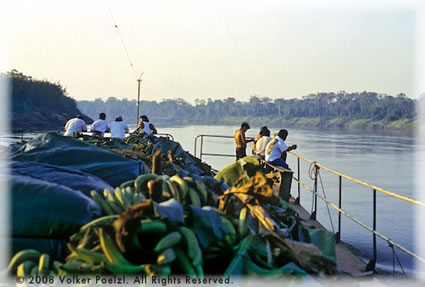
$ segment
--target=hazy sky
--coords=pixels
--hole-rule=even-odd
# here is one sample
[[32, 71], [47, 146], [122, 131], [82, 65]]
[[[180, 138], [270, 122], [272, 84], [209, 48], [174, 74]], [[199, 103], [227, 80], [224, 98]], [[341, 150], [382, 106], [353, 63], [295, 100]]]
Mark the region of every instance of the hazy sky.
[[[184, 1], [52, 1], [34, 1], [3, 1], [0, 8], [6, 45], [5, 60], [1, 61], [0, 72], [15, 69], [36, 78], [60, 82], [67, 90], [70, 96], [78, 100], [112, 97], [135, 99], [137, 95], [137, 77], [144, 71], [141, 93], [142, 99], [157, 100], [180, 97], [192, 102], [196, 99], [219, 99], [232, 97], [247, 101], [251, 95], [274, 98], [294, 98], [317, 92], [336, 92], [342, 90], [349, 92], [373, 91], [393, 95], [404, 93], [413, 98], [419, 97], [414, 81], [417, 73], [417, 1], [302, 1], [294, 6], [293, 1]], [[116, 21], [134, 68], [130, 64], [113, 21]]]

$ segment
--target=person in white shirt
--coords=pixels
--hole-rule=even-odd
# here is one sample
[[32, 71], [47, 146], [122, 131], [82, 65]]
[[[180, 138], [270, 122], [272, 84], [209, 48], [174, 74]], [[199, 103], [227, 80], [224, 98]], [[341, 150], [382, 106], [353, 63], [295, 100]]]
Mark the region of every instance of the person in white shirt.
[[288, 131], [284, 129], [281, 129], [276, 137], [267, 144], [266, 148], [265, 157], [266, 163], [270, 164], [274, 166], [281, 166], [289, 170], [288, 164], [282, 158], [282, 154], [288, 151], [297, 149], [297, 145], [293, 145], [289, 147], [286, 145], [285, 141], [288, 135]]
[[64, 136], [73, 136], [74, 132], [78, 134], [82, 132], [86, 132], [87, 130], [87, 126], [85, 122], [80, 115], [77, 115], [76, 117], [69, 120], [65, 125], [65, 129]]
[[157, 134], [157, 131], [154, 125], [150, 123], [148, 118], [146, 115], [142, 115], [141, 117], [140, 115], [140, 120], [138, 124], [137, 129], [138, 131], [142, 131], [142, 130], [148, 135], [153, 134]]
[[91, 126], [91, 129], [92, 135], [96, 135], [101, 136], [103, 137], [105, 132], [109, 132], [109, 126], [106, 120], [106, 116], [103, 112], [99, 114], [99, 119], [93, 122]]
[[265, 153], [266, 147], [269, 142], [271, 139], [270, 135], [270, 131], [266, 126], [264, 130], [263, 128], [261, 132], [262, 133], [262, 137], [261, 138], [257, 140], [255, 154], [258, 159], [260, 159], [264, 160], [265, 158]]
[[117, 116], [114, 122], [111, 122], [110, 126], [111, 138], [118, 138], [122, 139], [125, 137], [125, 133], [129, 133], [129, 131], [127, 123], [123, 121], [121, 116]]

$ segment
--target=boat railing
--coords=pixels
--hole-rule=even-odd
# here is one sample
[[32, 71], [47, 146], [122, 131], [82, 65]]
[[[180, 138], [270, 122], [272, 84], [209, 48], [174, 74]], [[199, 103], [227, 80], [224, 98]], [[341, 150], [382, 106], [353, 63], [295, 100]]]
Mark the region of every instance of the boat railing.
[[[297, 177], [293, 176], [293, 179], [297, 182], [298, 196], [295, 201], [298, 205], [301, 201], [300, 194], [301, 186], [312, 193], [314, 197], [313, 201], [314, 205], [311, 215], [311, 219], [316, 219], [317, 209], [317, 199], [318, 197], [338, 212], [338, 230], [336, 233], [336, 240], [338, 243], [341, 239], [341, 215], [343, 215], [373, 234], [373, 258], [368, 262], [366, 270], [374, 272], [377, 259], [377, 251], [376, 238], [379, 237], [388, 243], [389, 247], [395, 247], [424, 264], [425, 264], [425, 259], [420, 257], [416, 254], [379, 232], [376, 230], [377, 213], [376, 204], [377, 203], [376, 198], [377, 192], [379, 192], [400, 200], [405, 201], [420, 206], [425, 207], [425, 204], [419, 201], [403, 196], [373, 185], [367, 183], [331, 169], [317, 162], [301, 156], [293, 152], [287, 152], [297, 158]], [[342, 209], [342, 180], [344, 179], [365, 187], [373, 191], [373, 209], [372, 213], [373, 219], [372, 227], [365, 224], [347, 212]], [[332, 174], [338, 176], [338, 206], [317, 192], [318, 174], [320, 169]], [[300, 159], [310, 164], [310, 170], [312, 170], [314, 174], [312, 178], [313, 182], [313, 188], [310, 187], [302, 181], [300, 179], [301, 175], [300, 170]]]
[[197, 154], [197, 144], [199, 140], [200, 142], [199, 158], [202, 162], [202, 157], [203, 155], [210, 156], [232, 157], [235, 157], [235, 154], [231, 154], [211, 153], [205, 153], [203, 152], [203, 148], [204, 138], [219, 138], [234, 139], [234, 137], [233, 136], [213, 135], [209, 135], [201, 134], [196, 137], [194, 141], [194, 155], [196, 158]]
[[[293, 152], [287, 152], [291, 155], [297, 158], [297, 164], [296, 175], [293, 171], [293, 178], [297, 183], [297, 189], [298, 196], [295, 200], [295, 204], [300, 204], [301, 198], [301, 187], [309, 191], [314, 195], [313, 199], [314, 207], [310, 218], [316, 220], [317, 208], [317, 199], [319, 198], [338, 212], [338, 230], [335, 234], [337, 243], [341, 241], [341, 216], [344, 215], [355, 223], [367, 230], [373, 234], [373, 258], [367, 264], [366, 271], [375, 271], [377, 259], [377, 250], [376, 239], [378, 237], [387, 242], [390, 248], [395, 247], [425, 265], [425, 259], [419, 256], [376, 230], [377, 215], [376, 200], [377, 191], [381, 193], [406, 202], [420, 206], [425, 207], [425, 204], [421, 202], [392, 192], [351, 177], [340, 172], [331, 169], [317, 162], [301, 156]], [[373, 191], [373, 209], [372, 213], [373, 219], [372, 227], [371, 227], [357, 219], [346, 211], [342, 209], [342, 187], [343, 179], [347, 180], [367, 188]], [[317, 192], [318, 179], [319, 175], [319, 170], [324, 170], [329, 173], [338, 176], [338, 204], [332, 202]], [[214, 156], [235, 157], [235, 155], [215, 153], [203, 153], [204, 143], [204, 138], [220, 138], [233, 139], [233, 136], [211, 135], [202, 134], [197, 136], [194, 141], [194, 155], [199, 157], [202, 161], [202, 156]], [[300, 160], [310, 163], [310, 169], [312, 172], [313, 188], [309, 187], [305, 182], [301, 181]], [[197, 141], [200, 141], [200, 148], [198, 153], [197, 146]]]

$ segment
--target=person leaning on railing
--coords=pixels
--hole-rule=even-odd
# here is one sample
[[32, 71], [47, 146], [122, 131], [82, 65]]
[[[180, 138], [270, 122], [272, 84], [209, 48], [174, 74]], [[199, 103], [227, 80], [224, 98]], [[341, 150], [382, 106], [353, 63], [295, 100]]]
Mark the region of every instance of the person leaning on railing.
[[245, 122], [241, 123], [241, 128], [235, 131], [234, 136], [235, 141], [236, 145], [236, 160], [238, 160], [241, 158], [246, 157], [246, 151], [247, 143], [255, 140], [253, 139], [249, 139], [247, 140], [245, 136], [246, 131], [250, 128], [249, 124]]
[[286, 152], [289, 151], [294, 150], [298, 147], [295, 144], [289, 147], [286, 145], [285, 141], [288, 135], [288, 131], [285, 129], [281, 129], [276, 137], [269, 142], [266, 147], [265, 157], [266, 163], [275, 166], [281, 166], [289, 170], [289, 166], [286, 162]]

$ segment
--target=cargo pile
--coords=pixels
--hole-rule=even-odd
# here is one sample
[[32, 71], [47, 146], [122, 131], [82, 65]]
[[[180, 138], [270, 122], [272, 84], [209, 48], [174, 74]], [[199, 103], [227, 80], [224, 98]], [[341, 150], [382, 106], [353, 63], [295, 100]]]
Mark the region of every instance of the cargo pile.
[[[209, 275], [258, 276], [272, 278], [290, 276], [330, 275], [335, 274], [335, 239], [332, 233], [322, 230], [309, 229], [303, 226], [298, 216], [285, 201], [274, 195], [272, 187], [273, 182], [267, 178], [254, 158], [247, 157], [233, 164], [228, 170], [228, 177], [222, 173], [213, 178], [207, 174], [205, 169], [176, 143], [169, 140], [146, 136], [142, 133], [132, 135], [123, 141], [123, 145], [132, 145], [130, 150], [143, 151], [144, 157], [150, 159], [145, 163], [152, 171], [123, 182], [113, 190], [106, 188], [102, 192], [91, 191], [90, 196], [100, 209], [101, 215], [83, 225], [67, 239], [65, 256], [61, 259], [33, 249], [27, 249], [17, 252], [10, 261], [8, 273], [21, 276], [41, 274], [60, 276], [71, 274], [142, 274], [150, 276], [186, 275], [195, 278], [202, 278]], [[227, 180], [236, 177], [240, 180]]]

